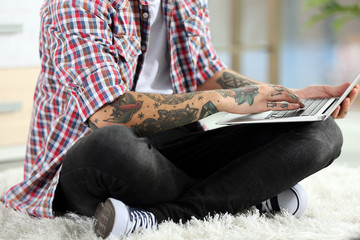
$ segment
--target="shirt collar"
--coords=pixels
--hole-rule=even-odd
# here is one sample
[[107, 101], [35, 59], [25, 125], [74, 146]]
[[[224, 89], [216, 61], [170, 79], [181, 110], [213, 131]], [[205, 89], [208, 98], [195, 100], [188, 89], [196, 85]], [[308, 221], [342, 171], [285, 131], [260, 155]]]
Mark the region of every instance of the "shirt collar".
[[[163, 2], [161, 3], [169, 6], [172, 6], [174, 1], [175, 0], [161, 0]], [[140, 4], [143, 5], [147, 5], [149, 4], [148, 1], [149, 0], [139, 0]]]
[[141, 0], [139, 1], [141, 5], [148, 5], [149, 4], [147, 0]]

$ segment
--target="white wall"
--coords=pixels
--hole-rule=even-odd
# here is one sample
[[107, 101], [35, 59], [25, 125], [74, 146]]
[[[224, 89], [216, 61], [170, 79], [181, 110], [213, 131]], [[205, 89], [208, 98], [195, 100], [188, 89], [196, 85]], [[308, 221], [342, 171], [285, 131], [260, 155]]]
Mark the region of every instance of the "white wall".
[[[281, 13], [281, 26], [268, 26], [268, 0], [238, 0], [241, 6], [239, 11], [241, 22], [236, 24], [233, 13], [237, 12], [231, 7], [233, 0], [208, 0], [210, 11], [213, 43], [223, 61], [231, 68], [232, 60], [230, 52], [222, 49], [227, 45], [231, 45], [231, 39], [235, 30], [240, 35], [241, 43], [251, 47], [243, 49], [241, 53], [241, 73], [261, 81], [267, 81], [268, 73], [268, 50], [257, 46], [267, 43], [267, 33], [273, 27], [281, 27], [281, 39], [280, 76], [279, 82], [287, 87], [298, 88], [313, 84], [339, 84], [345, 81], [350, 81], [360, 70], [359, 64], [360, 60], [360, 17], [348, 23], [339, 31], [335, 31], [331, 25], [331, 20], [321, 22], [311, 27], [306, 27], [306, 23], [314, 12], [303, 8], [307, 0], [282, 0]], [[345, 2], [350, 0], [341, 0]]]
[[[39, 13], [43, 0], [0, 0], [0, 68], [25, 67], [32, 67], [40, 65], [38, 50], [38, 41], [40, 22], [40, 18]], [[6, 33], [2, 32], [2, 29], [12, 25], [19, 26], [21, 31], [20, 32]]]
[[305, 25], [314, 12], [310, 10], [306, 11], [303, 8], [305, 1], [300, 1], [290, 0], [283, 3], [283, 21], [282, 26], [283, 30], [282, 43], [282, 60], [281, 64], [282, 68], [281, 75], [283, 84], [290, 87], [297, 88], [303, 87], [312, 84], [328, 84], [335, 85], [347, 81], [351, 81], [360, 70], [359, 64], [360, 60], [360, 15], [358, 19], [348, 23], [339, 31], [334, 30], [331, 19], [320, 22], [311, 27]]
[[[210, 12], [211, 22], [210, 26], [212, 31], [212, 42], [221, 58], [229, 68], [239, 68], [243, 74], [258, 80], [266, 82], [268, 81], [268, 51], [267, 46], [268, 26], [267, 22], [268, 16], [267, 14], [268, 0], [238, 0], [237, 5], [238, 9], [233, 9], [234, 0], [208, 0]], [[225, 48], [232, 45], [232, 39], [239, 39], [239, 42], [242, 47], [241, 55], [239, 58], [239, 66], [233, 66], [233, 60], [230, 50]]]

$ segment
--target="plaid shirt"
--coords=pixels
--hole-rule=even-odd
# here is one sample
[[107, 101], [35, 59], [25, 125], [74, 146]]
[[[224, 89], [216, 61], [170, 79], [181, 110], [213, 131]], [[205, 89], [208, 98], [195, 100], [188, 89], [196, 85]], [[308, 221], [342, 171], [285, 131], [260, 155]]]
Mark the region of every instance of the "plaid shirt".
[[[40, 54], [42, 62], [42, 68], [35, 91], [31, 126], [28, 141], [24, 173], [24, 181], [9, 189], [0, 198], [6, 205], [34, 216], [53, 218], [52, 203], [63, 159], [67, 151], [77, 140], [91, 132], [85, 123], [91, 115], [104, 105], [110, 103], [126, 92], [135, 88], [139, 73], [141, 71], [148, 44], [150, 27], [148, 0], [46, 0], [41, 10]], [[216, 72], [225, 67], [215, 53], [211, 45], [208, 25], [209, 18], [206, 0], [162, 0], [162, 8], [167, 28], [171, 62], [171, 74], [172, 86], [175, 93], [183, 93], [193, 91]]]

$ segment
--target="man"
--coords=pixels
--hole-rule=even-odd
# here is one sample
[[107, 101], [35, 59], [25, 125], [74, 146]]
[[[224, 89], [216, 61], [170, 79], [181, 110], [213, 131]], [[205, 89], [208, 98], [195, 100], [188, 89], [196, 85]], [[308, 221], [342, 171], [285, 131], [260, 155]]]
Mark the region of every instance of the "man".
[[[286, 88], [258, 82], [227, 69], [217, 56], [211, 45], [208, 25], [209, 19], [206, 0], [46, 0], [42, 8], [41, 43], [42, 69], [36, 89], [33, 115], [26, 158], [24, 181], [8, 190], [1, 198], [7, 205], [35, 216], [51, 218], [68, 211], [97, 218], [96, 233], [104, 238], [110, 235], [121, 237], [129, 234], [139, 227], [152, 227], [164, 220], [185, 221], [192, 217], [203, 218], [210, 214], [227, 212], [235, 214], [256, 204], [261, 211], [279, 210], [295, 197], [305, 197], [297, 183], [302, 179], [329, 165], [340, 153], [342, 142], [341, 132], [332, 118], [324, 122], [272, 125], [236, 126], [204, 131], [197, 121], [220, 111], [235, 113], [251, 113], [273, 110], [297, 109], [303, 107], [302, 98], [341, 96], [349, 83], [337, 87], [314, 86], [292, 91]], [[344, 118], [359, 90], [358, 85], [333, 114], [333, 118]]]

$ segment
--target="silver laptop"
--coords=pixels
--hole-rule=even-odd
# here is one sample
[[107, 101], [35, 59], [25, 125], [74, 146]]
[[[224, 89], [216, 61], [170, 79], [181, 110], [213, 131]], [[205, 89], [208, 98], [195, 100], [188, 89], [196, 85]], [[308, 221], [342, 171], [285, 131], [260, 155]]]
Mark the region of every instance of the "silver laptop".
[[360, 72], [355, 79], [342, 95], [342, 96], [337, 98], [317, 99], [304, 99], [305, 107], [300, 109], [295, 110], [281, 111], [268, 111], [260, 113], [243, 115], [239, 114], [235, 114], [227, 113], [223, 118], [216, 122], [216, 124], [225, 125], [245, 124], [264, 123], [270, 123], [293, 122], [303, 122], [322, 121], [326, 120], [348, 95], [354, 87], [360, 80]]

